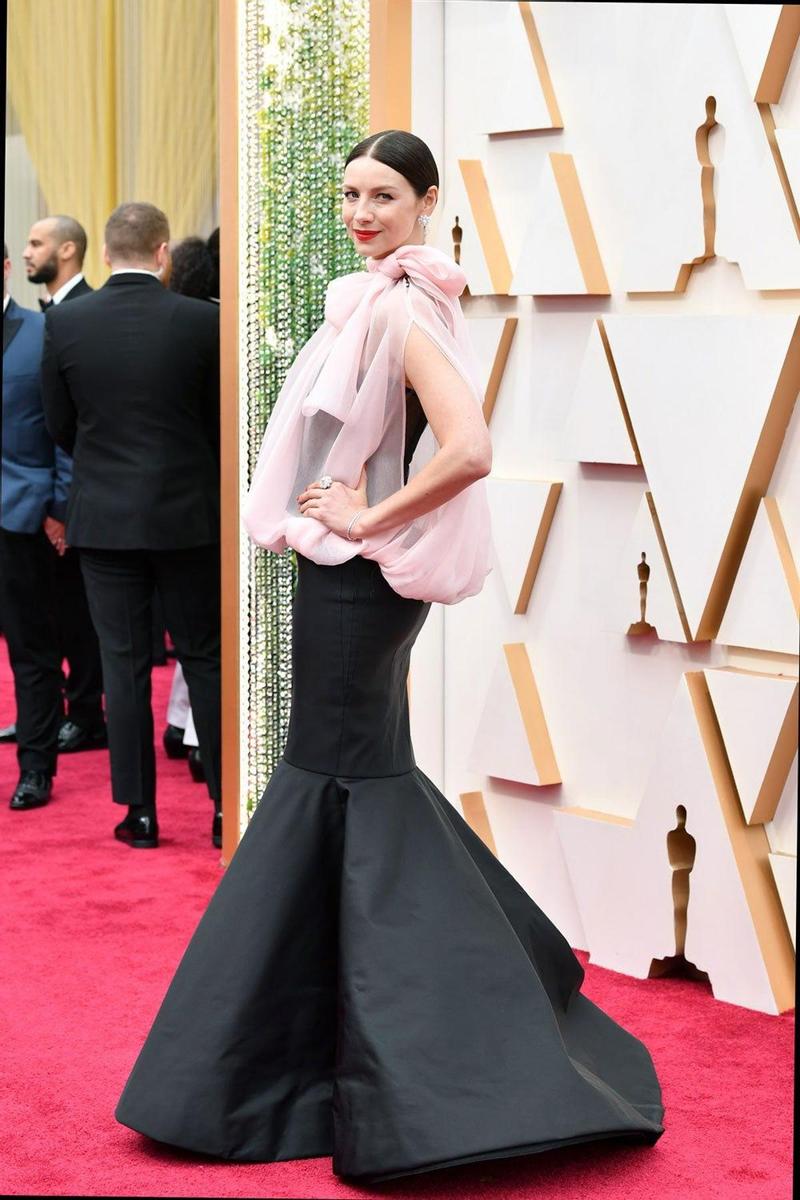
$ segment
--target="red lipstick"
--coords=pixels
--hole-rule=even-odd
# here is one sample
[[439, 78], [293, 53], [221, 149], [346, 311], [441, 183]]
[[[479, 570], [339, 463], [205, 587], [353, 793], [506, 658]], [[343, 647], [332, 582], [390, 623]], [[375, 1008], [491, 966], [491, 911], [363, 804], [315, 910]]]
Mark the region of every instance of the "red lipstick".
[[357, 238], [362, 241], [368, 241], [377, 236], [380, 231], [373, 231], [359, 230], [355, 229], [354, 232]]

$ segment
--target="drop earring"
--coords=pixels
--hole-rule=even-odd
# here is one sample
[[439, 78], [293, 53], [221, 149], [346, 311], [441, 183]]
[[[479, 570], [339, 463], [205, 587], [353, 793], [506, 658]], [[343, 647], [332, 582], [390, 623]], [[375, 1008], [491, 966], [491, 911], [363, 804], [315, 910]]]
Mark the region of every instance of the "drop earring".
[[418, 222], [421, 224], [423, 232], [423, 243], [425, 242], [429, 225], [431, 220], [430, 216], [426, 214], [421, 214], [418, 218]]

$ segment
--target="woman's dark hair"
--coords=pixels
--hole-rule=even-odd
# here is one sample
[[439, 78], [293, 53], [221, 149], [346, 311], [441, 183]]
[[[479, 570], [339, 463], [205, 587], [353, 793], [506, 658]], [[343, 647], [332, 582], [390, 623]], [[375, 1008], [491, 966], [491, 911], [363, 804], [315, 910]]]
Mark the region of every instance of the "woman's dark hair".
[[418, 197], [423, 197], [431, 186], [439, 186], [439, 174], [433, 155], [425, 142], [414, 134], [403, 130], [387, 130], [369, 136], [354, 147], [347, 158], [345, 165], [362, 156], [372, 157], [403, 175], [412, 187]]
[[213, 296], [218, 296], [218, 290], [214, 290], [215, 270], [214, 260], [205, 240], [199, 237], [186, 237], [173, 249], [169, 289], [183, 295], [206, 300]]

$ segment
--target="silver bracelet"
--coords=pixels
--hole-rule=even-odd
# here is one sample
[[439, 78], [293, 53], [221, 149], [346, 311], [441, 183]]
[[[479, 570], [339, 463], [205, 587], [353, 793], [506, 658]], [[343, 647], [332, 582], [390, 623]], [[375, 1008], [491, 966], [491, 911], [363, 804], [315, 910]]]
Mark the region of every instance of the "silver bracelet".
[[351, 518], [346, 531], [347, 540], [356, 540], [351, 537], [351, 531], [355, 523], [365, 510], [364, 508], [356, 511]]

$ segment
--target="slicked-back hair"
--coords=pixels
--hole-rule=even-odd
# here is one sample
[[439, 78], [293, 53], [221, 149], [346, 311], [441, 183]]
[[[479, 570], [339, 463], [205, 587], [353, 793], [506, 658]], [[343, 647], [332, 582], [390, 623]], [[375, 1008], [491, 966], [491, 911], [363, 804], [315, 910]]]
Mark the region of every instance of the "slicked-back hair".
[[74, 217], [63, 214], [57, 214], [50, 218], [54, 223], [54, 233], [59, 246], [68, 241], [72, 241], [76, 248], [76, 254], [79, 264], [83, 265], [87, 247], [87, 235], [85, 229]]
[[360, 157], [371, 157], [397, 171], [408, 181], [418, 197], [424, 196], [431, 186], [439, 186], [439, 173], [431, 151], [424, 141], [412, 133], [402, 130], [387, 130], [369, 136], [354, 147], [348, 156], [345, 165]]
[[117, 207], [108, 218], [105, 229], [105, 242], [109, 258], [125, 261], [144, 260], [151, 259], [158, 247], [170, 239], [169, 225], [166, 215], [154, 205], [146, 202], [125, 202]]

